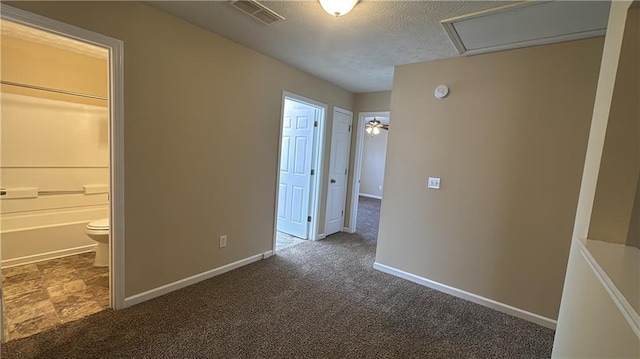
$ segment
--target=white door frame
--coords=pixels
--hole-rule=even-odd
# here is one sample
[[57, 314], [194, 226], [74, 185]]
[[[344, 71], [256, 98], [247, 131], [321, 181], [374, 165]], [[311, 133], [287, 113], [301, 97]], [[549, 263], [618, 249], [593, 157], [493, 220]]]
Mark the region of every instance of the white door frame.
[[125, 295], [124, 250], [125, 246], [124, 179], [124, 93], [123, 89], [124, 75], [123, 41], [48, 18], [0, 3], [0, 14], [2, 19], [77, 40], [107, 49], [109, 53], [109, 152], [110, 184], [109, 194], [110, 204], [110, 307], [116, 309], [121, 309], [125, 307]]
[[357, 228], [356, 227], [357, 220], [358, 200], [359, 196], [361, 171], [363, 153], [364, 137], [364, 131], [361, 130], [364, 128], [367, 117], [383, 117], [390, 118], [390, 111], [381, 111], [379, 112], [360, 112], [358, 115], [358, 119], [357, 126], [353, 126], [356, 133], [356, 136], [354, 166], [352, 177], [352, 194], [350, 206], [350, 210], [349, 227], [345, 227], [348, 233], [355, 233]]
[[277, 172], [275, 194], [274, 226], [272, 252], [276, 253], [277, 225], [278, 202], [279, 196], [280, 170], [281, 162], [282, 138], [284, 129], [285, 101], [288, 99], [308, 105], [317, 109], [318, 126], [316, 131], [314, 131], [313, 156], [312, 160], [314, 172], [312, 179], [310, 194], [311, 198], [310, 203], [310, 216], [312, 217], [308, 233], [308, 239], [315, 240], [322, 239], [318, 234], [318, 219], [320, 200], [322, 171], [324, 154], [324, 145], [326, 116], [328, 109], [328, 105], [287, 91], [283, 91], [282, 95], [278, 152]]

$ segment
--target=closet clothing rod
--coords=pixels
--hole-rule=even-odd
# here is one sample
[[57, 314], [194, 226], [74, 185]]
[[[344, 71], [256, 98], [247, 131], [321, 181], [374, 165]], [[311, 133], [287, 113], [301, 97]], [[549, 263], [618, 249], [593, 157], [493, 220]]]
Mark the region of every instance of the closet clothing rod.
[[33, 85], [24, 84], [8, 81], [2, 80], [0, 83], [6, 85], [26, 88], [43, 91], [45, 91], [63, 94], [88, 98], [107, 101], [108, 98], [100, 96], [93, 95], [63, 90], [44, 87]]

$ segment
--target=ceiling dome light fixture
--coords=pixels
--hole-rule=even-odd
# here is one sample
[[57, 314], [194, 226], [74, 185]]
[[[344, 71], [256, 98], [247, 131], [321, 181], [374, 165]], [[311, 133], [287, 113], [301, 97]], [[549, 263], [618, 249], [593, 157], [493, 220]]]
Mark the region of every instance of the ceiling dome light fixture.
[[337, 17], [344, 15], [351, 11], [358, 2], [360, 0], [318, 0], [324, 10], [328, 13]]

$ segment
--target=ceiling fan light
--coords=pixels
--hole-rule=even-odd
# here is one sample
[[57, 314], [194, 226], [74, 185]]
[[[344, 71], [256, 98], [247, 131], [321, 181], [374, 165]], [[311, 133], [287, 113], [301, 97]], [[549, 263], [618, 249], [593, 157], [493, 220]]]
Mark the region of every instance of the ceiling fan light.
[[366, 129], [365, 129], [368, 134], [372, 134], [371, 133], [373, 130], [373, 128], [368, 126], [367, 125]]
[[373, 127], [373, 134], [376, 135], [380, 133], [380, 128], [378, 127]]
[[337, 17], [344, 15], [351, 11], [356, 4], [357, 4], [358, 0], [318, 0], [324, 10], [328, 13]]

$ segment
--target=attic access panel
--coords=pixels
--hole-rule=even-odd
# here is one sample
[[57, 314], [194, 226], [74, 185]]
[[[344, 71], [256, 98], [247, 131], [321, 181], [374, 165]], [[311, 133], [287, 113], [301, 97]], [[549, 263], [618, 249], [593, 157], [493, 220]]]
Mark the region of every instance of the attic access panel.
[[610, 1], [525, 1], [475, 13], [444, 20], [441, 22], [457, 50], [461, 54], [476, 54], [579, 39], [604, 35], [606, 31], [610, 5]]

